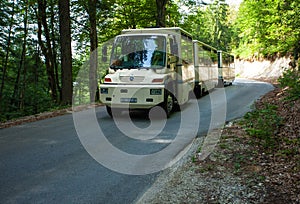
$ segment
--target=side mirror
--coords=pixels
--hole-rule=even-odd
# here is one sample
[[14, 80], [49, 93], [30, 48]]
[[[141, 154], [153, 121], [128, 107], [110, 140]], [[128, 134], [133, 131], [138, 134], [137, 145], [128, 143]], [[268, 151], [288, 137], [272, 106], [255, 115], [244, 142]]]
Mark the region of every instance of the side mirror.
[[177, 56], [174, 56], [172, 55], [168, 57], [167, 67], [170, 68], [172, 67], [169, 65], [176, 63], [177, 63]]
[[168, 64], [172, 64], [177, 62], [177, 56], [172, 56], [174, 55], [170, 56], [169, 56], [168, 60]]
[[105, 44], [102, 48], [102, 62], [107, 62], [107, 47]]
[[171, 44], [171, 53], [174, 55], [178, 55], [178, 45], [177, 44], [173, 44], [172, 46]]

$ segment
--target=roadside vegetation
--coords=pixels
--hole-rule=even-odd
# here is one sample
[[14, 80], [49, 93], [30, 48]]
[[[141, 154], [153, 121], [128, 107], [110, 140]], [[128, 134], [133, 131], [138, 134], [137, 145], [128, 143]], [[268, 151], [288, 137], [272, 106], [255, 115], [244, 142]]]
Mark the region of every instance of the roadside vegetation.
[[197, 172], [193, 174], [194, 178], [203, 178], [209, 173], [210, 178], [220, 177], [219, 183], [211, 189], [216, 188], [222, 188], [226, 189], [226, 180], [224, 175], [231, 175], [229, 180], [233, 182], [235, 187], [231, 188], [231, 191], [236, 191], [236, 188], [241, 185], [245, 187], [239, 190], [239, 196], [231, 197], [221, 194], [203, 195], [205, 199], [211, 202], [229, 199], [228, 202], [239, 203], [300, 203], [300, 102], [299, 81], [300, 66], [289, 69], [278, 79], [278, 83], [274, 84], [275, 89], [264, 96], [256, 102], [253, 107], [253, 111], [247, 113], [242, 119], [235, 121], [232, 125], [225, 127], [222, 138], [213, 153], [205, 161], [197, 160], [197, 153], [193, 158], [193, 167]]
[[255, 104], [255, 109], [253, 112], [246, 114], [244, 118], [240, 123], [249, 137], [248, 142], [253, 148], [252, 155], [256, 164], [262, 167], [259, 173], [264, 179], [263, 180], [267, 192], [266, 199], [267, 202], [282, 203], [282, 202], [295, 203], [299, 203], [300, 199], [299, 193], [300, 191], [300, 116], [300, 98], [299, 85], [300, 81], [299, 74], [300, 67], [287, 70], [279, 80], [276, 89], [265, 96]]
[[299, 108], [300, 94], [300, 65], [299, 68], [288, 69], [283, 74], [283, 76], [278, 79], [279, 84], [275, 84], [276, 90], [266, 95], [263, 100], [260, 101], [255, 104], [255, 108], [252, 112], [248, 112], [244, 117], [240, 124], [244, 127], [247, 134], [252, 137], [258, 140], [260, 145], [267, 151], [278, 151], [277, 154], [289, 155], [298, 154], [300, 149], [300, 127], [298, 126], [300, 106]]

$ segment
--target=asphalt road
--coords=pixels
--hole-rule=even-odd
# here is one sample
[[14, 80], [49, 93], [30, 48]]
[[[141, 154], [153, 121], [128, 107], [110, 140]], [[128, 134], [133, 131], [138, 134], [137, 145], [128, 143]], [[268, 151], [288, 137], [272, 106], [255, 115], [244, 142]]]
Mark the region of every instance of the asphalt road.
[[161, 171], [170, 166], [179, 159], [196, 136], [200, 137], [207, 134], [210, 129], [221, 126], [225, 122], [242, 116], [248, 111], [254, 100], [273, 89], [271, 84], [239, 79], [233, 85], [224, 89], [218, 89], [198, 100], [192, 100], [182, 108], [182, 112], [176, 112], [167, 120], [156, 118], [153, 112], [149, 120], [142, 112], [133, 112], [131, 120], [126, 117], [127, 113], [124, 113], [115, 121], [108, 116], [104, 107], [84, 111], [21, 125], [0, 130], [0, 203], [133, 203], [141, 197], [151, 186]]

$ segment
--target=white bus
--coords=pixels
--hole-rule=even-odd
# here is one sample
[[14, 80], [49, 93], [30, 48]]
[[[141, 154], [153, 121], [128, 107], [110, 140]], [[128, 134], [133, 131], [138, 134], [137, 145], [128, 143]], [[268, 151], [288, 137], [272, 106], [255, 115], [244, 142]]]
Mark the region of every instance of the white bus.
[[190, 94], [193, 90], [197, 96], [201, 96], [203, 92], [213, 88], [217, 85], [218, 79], [218, 74], [217, 51], [213, 48], [197, 41], [193, 41], [191, 35], [182, 29], [177, 27], [170, 28], [157, 28], [133, 29], [123, 30], [121, 34], [115, 37], [111, 53], [109, 72], [105, 77], [103, 82], [100, 86], [100, 101], [105, 104], [109, 115], [112, 116], [124, 109], [148, 109], [160, 105], [165, 111], [168, 118], [171, 112], [177, 109], [189, 100]]

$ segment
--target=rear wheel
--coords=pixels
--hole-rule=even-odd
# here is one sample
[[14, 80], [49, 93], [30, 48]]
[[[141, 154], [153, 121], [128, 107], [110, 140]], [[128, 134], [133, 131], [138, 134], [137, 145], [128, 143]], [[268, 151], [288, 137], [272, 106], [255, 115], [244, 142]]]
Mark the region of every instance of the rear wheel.
[[194, 93], [197, 99], [199, 99], [203, 94], [202, 93], [202, 89], [200, 85], [196, 85], [194, 89]]

